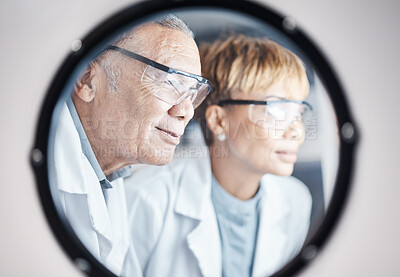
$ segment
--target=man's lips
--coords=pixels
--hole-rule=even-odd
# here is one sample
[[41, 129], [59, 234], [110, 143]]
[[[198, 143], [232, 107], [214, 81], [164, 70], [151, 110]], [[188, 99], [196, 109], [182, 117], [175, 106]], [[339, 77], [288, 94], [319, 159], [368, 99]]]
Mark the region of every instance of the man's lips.
[[295, 163], [297, 159], [297, 150], [280, 150], [276, 151], [276, 155], [277, 154], [279, 158], [285, 162], [291, 163]]
[[182, 135], [179, 135], [175, 132], [164, 129], [159, 127], [154, 127], [157, 129], [170, 135], [174, 137], [179, 137]]
[[160, 133], [160, 134], [163, 140], [168, 143], [176, 146], [177, 145], [180, 143], [180, 139], [181, 135], [179, 133], [167, 130], [159, 127], [154, 127], [161, 132]]

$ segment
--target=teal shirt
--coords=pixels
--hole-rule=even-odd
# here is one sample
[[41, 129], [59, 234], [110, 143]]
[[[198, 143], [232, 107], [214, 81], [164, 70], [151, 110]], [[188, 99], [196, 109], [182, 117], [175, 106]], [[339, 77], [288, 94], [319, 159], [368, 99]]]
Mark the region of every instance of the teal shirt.
[[222, 255], [222, 277], [242, 277], [251, 276], [252, 272], [253, 260], [256, 244], [259, 219], [259, 201], [261, 196], [260, 187], [254, 197], [246, 201], [243, 201], [231, 195], [218, 183], [216, 179], [212, 175], [212, 189], [211, 194], [212, 200], [216, 214], [220, 234]]

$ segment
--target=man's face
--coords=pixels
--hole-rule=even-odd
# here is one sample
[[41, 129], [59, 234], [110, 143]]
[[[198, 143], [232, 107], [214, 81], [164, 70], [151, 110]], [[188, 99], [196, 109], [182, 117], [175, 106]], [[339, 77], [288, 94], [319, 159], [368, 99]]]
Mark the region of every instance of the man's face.
[[[96, 152], [103, 151], [99, 155], [114, 159], [111, 163], [120, 164], [119, 168], [130, 164], [141, 163], [145, 164], [162, 165], [167, 163], [172, 159], [175, 148], [178, 143], [186, 125], [193, 116], [193, 106], [189, 99], [184, 100], [180, 104], [173, 106], [164, 102], [153, 95], [152, 91], [159, 89], [158, 85], [141, 82], [141, 78], [146, 65], [136, 60], [127, 58], [118, 64], [113, 64], [121, 76], [117, 80], [118, 92], [109, 92], [105, 72], [101, 72], [101, 67], [99, 67], [98, 79], [99, 81], [97, 93], [94, 99], [92, 113], [94, 122], [98, 121]], [[166, 66], [199, 75], [201, 71], [198, 49], [193, 39], [181, 32], [153, 24], [139, 28], [136, 33], [135, 39], [144, 42], [141, 48], [146, 47], [151, 50], [135, 50], [135, 52]], [[119, 47], [132, 51], [133, 46], [129, 40]], [[114, 62], [118, 63], [119, 58]]]

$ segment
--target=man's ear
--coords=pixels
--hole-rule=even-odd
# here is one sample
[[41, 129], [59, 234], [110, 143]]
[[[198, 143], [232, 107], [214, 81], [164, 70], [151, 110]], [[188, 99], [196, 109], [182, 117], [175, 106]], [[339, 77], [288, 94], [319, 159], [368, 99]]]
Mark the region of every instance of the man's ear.
[[95, 73], [95, 67], [94, 63], [90, 63], [90, 64], [81, 75], [75, 85], [74, 90], [76, 96], [83, 101], [88, 103], [92, 101], [94, 99], [95, 95], [95, 87], [93, 84], [93, 77]]
[[223, 133], [227, 133], [227, 128], [226, 124], [227, 120], [227, 115], [225, 110], [221, 107], [217, 105], [210, 105], [206, 110], [206, 111], [205, 115], [208, 127], [212, 132], [215, 136], [217, 136]]

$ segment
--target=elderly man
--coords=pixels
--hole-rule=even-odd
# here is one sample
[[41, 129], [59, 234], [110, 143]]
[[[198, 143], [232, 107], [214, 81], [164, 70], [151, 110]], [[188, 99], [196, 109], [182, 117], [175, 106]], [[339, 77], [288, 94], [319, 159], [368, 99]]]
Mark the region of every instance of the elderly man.
[[142, 24], [124, 34], [102, 52], [87, 68], [76, 83], [72, 95], [61, 109], [59, 120], [52, 124], [55, 135], [49, 171], [51, 183], [57, 187], [63, 210], [74, 232], [90, 252], [111, 271], [118, 275], [136, 275], [136, 261], [134, 251], [129, 242], [125, 193], [122, 179], [130, 174], [129, 167], [134, 164], [164, 165], [170, 161], [186, 125], [193, 116], [194, 110], [204, 99], [212, 89], [212, 85], [205, 79], [199, 76], [201, 71], [198, 49], [193, 38], [193, 34], [181, 20], [174, 16], [168, 16], [156, 21]]

